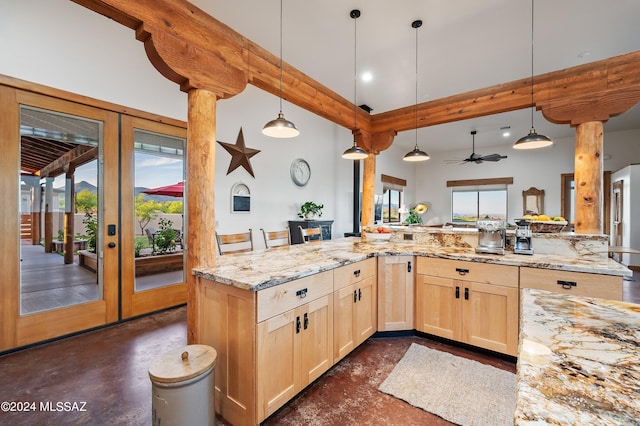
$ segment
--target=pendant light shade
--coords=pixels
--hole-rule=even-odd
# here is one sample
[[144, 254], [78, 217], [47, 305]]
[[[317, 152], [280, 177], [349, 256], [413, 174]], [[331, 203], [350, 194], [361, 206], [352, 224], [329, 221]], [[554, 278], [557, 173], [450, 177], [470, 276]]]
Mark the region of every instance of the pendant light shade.
[[355, 9], [350, 12], [350, 17], [354, 19], [354, 99], [353, 104], [354, 122], [353, 133], [354, 135], [353, 146], [342, 153], [342, 158], [350, 160], [361, 160], [368, 157], [368, 153], [363, 149], [357, 145], [355, 137], [357, 126], [356, 104], [357, 74], [356, 70], [357, 60], [357, 31], [356, 20], [360, 17], [361, 13], [360, 10]]
[[553, 145], [554, 142], [549, 138], [536, 132], [534, 126], [534, 107], [535, 109], [534, 100], [534, 72], [533, 68], [534, 60], [534, 0], [531, 0], [531, 105], [532, 103], [531, 112], [531, 128], [529, 134], [521, 138], [514, 144], [513, 148], [521, 150], [544, 148]]
[[280, 110], [277, 118], [268, 122], [263, 128], [262, 133], [267, 136], [278, 138], [291, 138], [299, 135], [300, 133], [293, 122], [286, 120], [282, 111], [282, 82], [283, 78], [282, 63], [282, 29], [283, 13], [282, 0], [280, 0], [280, 98]]
[[419, 162], [429, 160], [430, 156], [425, 152], [419, 149], [417, 141], [418, 125], [418, 28], [422, 26], [422, 20], [417, 20], [412, 22], [411, 26], [416, 30], [415, 55], [415, 126], [415, 146], [413, 150], [406, 154], [403, 158], [404, 161], [413, 162]]

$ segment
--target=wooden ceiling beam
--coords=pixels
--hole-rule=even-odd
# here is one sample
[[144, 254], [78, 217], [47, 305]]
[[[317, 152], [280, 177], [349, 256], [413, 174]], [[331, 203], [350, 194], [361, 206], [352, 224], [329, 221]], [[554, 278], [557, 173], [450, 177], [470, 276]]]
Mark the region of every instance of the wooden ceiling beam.
[[36, 174], [41, 177], [56, 177], [70, 168], [76, 169], [75, 168], [98, 157], [98, 148], [93, 146], [85, 145], [79, 145], [44, 167]]
[[[113, 19], [135, 30], [138, 39], [144, 42], [150, 61], [166, 77], [179, 84], [183, 92], [195, 88], [209, 90], [220, 98], [226, 98], [242, 92], [247, 82], [276, 96], [280, 96], [280, 59], [206, 13], [184, 0], [71, 0], [77, 3]], [[550, 121], [575, 125], [576, 120], [617, 115], [639, 102], [637, 94], [640, 90], [640, 51], [541, 75], [534, 77], [535, 104], [531, 98], [531, 78], [526, 78], [419, 104], [418, 108], [417, 127], [424, 127], [501, 113], [536, 106]], [[282, 93], [283, 99], [348, 129], [357, 129], [360, 133], [367, 134], [367, 143], [376, 153], [389, 146], [395, 133], [416, 128], [415, 105], [377, 114], [371, 116], [338, 94], [288, 64], [282, 63]], [[357, 119], [354, 127], [353, 113], [355, 109]]]

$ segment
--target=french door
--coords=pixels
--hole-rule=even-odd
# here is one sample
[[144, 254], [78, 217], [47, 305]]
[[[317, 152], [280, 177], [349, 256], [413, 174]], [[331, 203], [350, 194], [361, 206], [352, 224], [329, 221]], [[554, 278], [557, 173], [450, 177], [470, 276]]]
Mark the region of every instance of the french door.
[[[184, 175], [185, 128], [122, 115], [112, 111], [6, 86], [0, 86], [0, 148], [4, 154], [0, 158], [0, 227], [3, 236], [0, 240], [0, 271], [0, 352], [116, 322], [119, 320], [187, 302], [183, 255], [185, 243], [172, 233], [178, 241], [160, 254], [172, 257], [174, 266], [167, 272], [167, 256], [156, 262], [152, 252], [148, 257], [155, 266], [136, 266], [141, 236], [134, 223], [137, 217], [136, 202], [136, 171], [143, 171], [138, 157], [157, 159], [156, 175], [170, 175], [165, 167], [169, 162], [181, 182]], [[177, 200], [166, 215], [160, 212], [153, 218], [181, 233], [185, 232], [182, 202]], [[149, 200], [162, 207], [166, 202]]]

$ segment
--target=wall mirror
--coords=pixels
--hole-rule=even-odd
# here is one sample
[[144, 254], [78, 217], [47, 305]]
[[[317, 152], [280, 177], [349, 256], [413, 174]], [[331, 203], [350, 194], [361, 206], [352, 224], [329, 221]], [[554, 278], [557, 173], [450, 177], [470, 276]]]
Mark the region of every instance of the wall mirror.
[[533, 215], [540, 215], [544, 214], [544, 199], [545, 191], [534, 187], [530, 187], [530, 188], [522, 192], [523, 196], [523, 213]]

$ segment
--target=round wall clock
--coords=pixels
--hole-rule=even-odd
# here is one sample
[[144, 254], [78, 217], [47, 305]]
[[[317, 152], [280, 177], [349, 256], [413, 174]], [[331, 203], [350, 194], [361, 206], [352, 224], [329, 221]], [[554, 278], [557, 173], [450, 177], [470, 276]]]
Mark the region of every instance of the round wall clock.
[[305, 186], [308, 182], [310, 178], [310, 166], [305, 160], [301, 158], [296, 158], [292, 163], [290, 168], [290, 172], [291, 178], [296, 185], [301, 186]]

